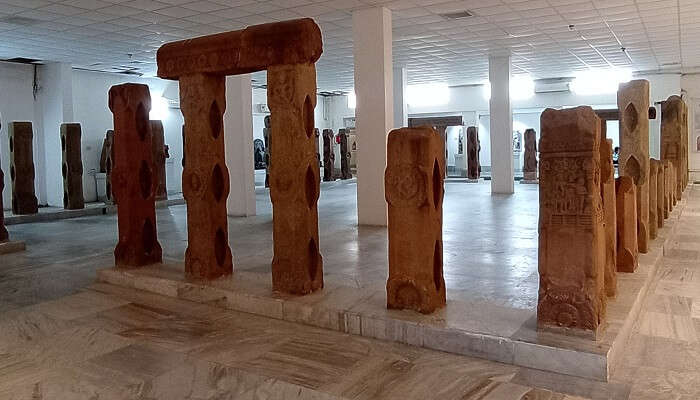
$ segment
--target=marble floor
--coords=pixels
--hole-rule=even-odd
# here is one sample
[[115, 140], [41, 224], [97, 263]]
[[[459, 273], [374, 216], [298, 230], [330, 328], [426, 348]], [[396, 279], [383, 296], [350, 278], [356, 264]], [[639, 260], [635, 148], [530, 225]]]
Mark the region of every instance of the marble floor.
[[[27, 241], [28, 252], [0, 256], [0, 398], [5, 399], [339, 399], [408, 398], [515, 399], [700, 399], [700, 205], [700, 190], [690, 192], [680, 225], [652, 283], [651, 293], [630, 343], [608, 384], [313, 328], [103, 284], [95, 284], [95, 270], [111, 263], [115, 236], [115, 216], [87, 217], [57, 222], [8, 226], [13, 238]], [[448, 290], [506, 307], [533, 308], [536, 300], [536, 186], [517, 185], [515, 196], [491, 197], [487, 185], [447, 183], [445, 206], [445, 271]], [[372, 267], [387, 256], [384, 229], [357, 227], [354, 221], [354, 186], [351, 182], [324, 185], [320, 207], [322, 249], [327, 274], [362, 285], [383, 285], [387, 275]], [[249, 271], [270, 269], [271, 219], [265, 191], [258, 192], [258, 217], [230, 220], [231, 242], [238, 268]], [[186, 244], [185, 207], [177, 206], [158, 211], [160, 240], [167, 260], [180, 261]]]

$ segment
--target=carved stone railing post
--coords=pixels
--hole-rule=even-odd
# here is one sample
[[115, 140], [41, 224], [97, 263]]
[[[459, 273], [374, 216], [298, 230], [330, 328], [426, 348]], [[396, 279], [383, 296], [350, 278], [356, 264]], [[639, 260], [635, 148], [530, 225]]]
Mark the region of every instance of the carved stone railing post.
[[605, 288], [605, 234], [603, 206], [601, 197], [600, 134], [600, 120], [589, 106], [563, 110], [546, 109], [541, 116], [540, 160], [539, 265], [540, 280], [537, 315], [539, 328], [589, 337], [597, 338], [605, 316], [607, 298]]
[[31, 122], [10, 122], [8, 127], [10, 158], [10, 175], [12, 187], [12, 208], [13, 214], [21, 215], [38, 213], [38, 202], [35, 193], [35, 170], [33, 158], [33, 130]]
[[657, 164], [657, 197], [656, 202], [657, 206], [657, 210], [656, 214], [657, 218], [657, 227], [661, 229], [664, 225], [664, 219], [666, 218], [665, 211], [665, 182], [664, 163], [659, 160], [653, 160], [653, 162]]
[[316, 139], [314, 133], [314, 110], [316, 103], [316, 74], [314, 64], [277, 66], [268, 68], [268, 102], [271, 112], [271, 143], [274, 153], [270, 173], [270, 194], [273, 206], [273, 228], [274, 256], [272, 266], [273, 289], [289, 293], [306, 294], [323, 287], [323, 264], [319, 249], [317, 204], [320, 192], [320, 173], [316, 157]]
[[645, 80], [635, 80], [620, 84], [617, 96], [620, 113], [619, 131], [620, 141], [619, 176], [631, 176], [635, 182], [637, 193], [637, 225], [639, 248], [640, 253], [647, 253], [649, 238], [649, 114], [649, 82]]
[[118, 203], [118, 221], [119, 241], [114, 251], [116, 267], [137, 267], [162, 261], [162, 250], [157, 238], [154, 191], [155, 186], [151, 148], [151, 130], [149, 122], [149, 114], [151, 103], [148, 86], [139, 84], [124, 84], [113, 86], [109, 92], [109, 107], [113, 114], [114, 126], [114, 153], [115, 163], [112, 173], [113, 193]]
[[81, 125], [77, 123], [63, 123], [60, 127], [62, 158], [62, 172], [64, 192], [63, 203], [65, 209], [84, 209], [83, 183], [83, 169], [81, 153]]
[[225, 160], [223, 118], [226, 106], [225, 91], [225, 75], [192, 74], [180, 77], [180, 88], [181, 108], [186, 124], [187, 138], [184, 149], [187, 160], [183, 173], [183, 194], [187, 202], [188, 245], [185, 255], [186, 277], [198, 279], [212, 279], [231, 274], [233, 270], [232, 256], [228, 241], [228, 235], [226, 203], [229, 192], [229, 175]]
[[388, 163], [385, 173], [385, 193], [388, 206], [389, 274], [387, 285], [387, 307], [391, 309], [411, 309], [424, 313], [430, 313], [446, 305], [446, 292], [443, 274], [442, 230], [445, 162], [444, 151], [444, 142], [438, 132], [427, 126], [416, 128], [404, 128], [391, 131], [388, 137], [387, 157]]
[[112, 173], [114, 166], [114, 130], [107, 130], [103, 142], [103, 144], [100, 165], [100, 171], [106, 174], [106, 199], [105, 203], [115, 203], [112, 188]]
[[524, 163], [523, 168], [524, 180], [529, 181], [537, 181], [537, 148], [536, 133], [534, 129], [528, 128], [524, 133]]
[[348, 135], [346, 129], [340, 129], [338, 134], [339, 138], [339, 143], [341, 159], [341, 179], [346, 180], [352, 178], [352, 174], [350, 170], [349, 164], [350, 160], [350, 152], [348, 148]]
[[480, 142], [478, 136], [478, 132], [477, 127], [471, 126], [467, 128], [467, 178], [471, 180], [479, 180], [481, 171], [480, 160]]
[[657, 210], [657, 189], [658, 167], [657, 160], [651, 158], [650, 163], [649, 186], [649, 231], [650, 239], [656, 239], [658, 233]]
[[672, 180], [672, 163], [668, 160], [662, 161], [664, 172], [664, 217], [665, 219], [669, 218], [670, 213], [672, 210], [671, 188], [675, 187]]
[[617, 224], [617, 271], [630, 273], [635, 271], [638, 265], [638, 246], [636, 216], [636, 212], [637, 208], [636, 203], [637, 196], [633, 178], [626, 176], [616, 178], [616, 202]]
[[4, 214], [3, 201], [2, 196], [4, 188], [4, 174], [1, 167], [2, 164], [0, 162], [0, 243], [4, 242], [9, 240], [9, 234], [4, 224]]
[[323, 167], [324, 165], [323, 180], [324, 182], [329, 181], [335, 181], [334, 167], [335, 163], [334, 142], [334, 132], [330, 129], [324, 129], [322, 134], [323, 140]]
[[688, 144], [684, 134], [687, 128], [683, 126], [687, 115], [684, 101], [678, 96], [672, 94], [666, 101], [662, 102], [661, 135], [661, 161], [669, 160], [673, 165], [675, 170], [679, 172], [674, 185], [676, 196], [680, 197], [684, 188], [685, 177], [682, 172], [685, 167], [688, 150]]
[[167, 156], [166, 149], [164, 131], [162, 121], [158, 120], [152, 120], [150, 121], [152, 133], [152, 148], [156, 188], [156, 201], [167, 200], [168, 196], [167, 193], [166, 160]]
[[605, 238], [606, 250], [605, 273], [605, 287], [607, 296], [614, 297], [617, 292], [616, 260], [617, 254], [617, 235], [616, 206], [614, 168], [612, 156], [613, 148], [613, 144], [612, 140], [601, 137], [600, 155], [601, 169], [601, 194], [603, 205], [605, 221]]

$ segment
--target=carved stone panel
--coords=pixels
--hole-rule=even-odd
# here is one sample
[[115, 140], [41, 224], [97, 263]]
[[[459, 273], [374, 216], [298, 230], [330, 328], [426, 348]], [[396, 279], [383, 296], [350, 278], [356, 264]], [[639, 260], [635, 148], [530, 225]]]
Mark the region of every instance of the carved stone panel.
[[649, 188], [649, 231], [650, 239], [656, 239], [658, 234], [657, 213], [657, 189], [658, 167], [657, 160], [651, 158], [650, 163]]
[[479, 155], [480, 153], [480, 142], [478, 136], [478, 131], [476, 127], [471, 126], [467, 128], [467, 178], [475, 180], [480, 178], [481, 168]]
[[411, 309], [424, 313], [430, 313], [446, 305], [446, 292], [443, 273], [442, 225], [445, 168], [444, 145], [439, 133], [429, 127], [425, 126], [417, 128], [404, 128], [391, 131], [388, 137], [387, 158], [388, 162], [385, 174], [385, 194], [388, 205], [389, 272], [387, 284], [387, 307], [391, 309]]
[[83, 182], [83, 169], [81, 151], [81, 125], [78, 123], [65, 123], [60, 125], [60, 132], [62, 156], [62, 172], [64, 193], [63, 200], [64, 209], [84, 209]]
[[617, 236], [616, 205], [614, 168], [612, 156], [613, 148], [613, 144], [612, 140], [601, 137], [600, 155], [601, 167], [601, 196], [603, 204], [605, 229], [606, 258], [605, 263], [605, 287], [607, 296], [614, 297], [617, 292], [616, 262], [617, 252]]
[[213, 279], [232, 274], [233, 270], [232, 255], [228, 240], [228, 227], [226, 203], [229, 192], [229, 173], [226, 165], [224, 147], [223, 116], [226, 108], [225, 89], [225, 75], [194, 74], [180, 77], [181, 107], [186, 125], [186, 138], [184, 150], [186, 161], [182, 177], [183, 193], [187, 203], [188, 246], [185, 255], [185, 276], [192, 279]]
[[525, 180], [533, 181], [537, 179], [537, 152], [536, 133], [534, 129], [526, 129], [524, 136], [525, 149], [524, 156], [523, 174]]
[[270, 168], [270, 192], [273, 208], [273, 229], [274, 255], [272, 265], [273, 290], [295, 294], [307, 294], [323, 287], [323, 261], [319, 250], [318, 219], [317, 205], [320, 192], [320, 171], [316, 156], [318, 143], [314, 133], [314, 109], [316, 105], [316, 71], [314, 64], [272, 66], [268, 70], [268, 102], [271, 112], [271, 143], [273, 150]]
[[601, 195], [600, 120], [589, 106], [562, 110], [546, 109], [541, 116], [540, 162], [539, 263], [540, 280], [537, 315], [539, 328], [596, 338], [606, 313], [605, 267], [606, 255], [604, 212]]
[[323, 132], [323, 164], [324, 168], [323, 175], [323, 181], [335, 181], [334, 172], [334, 164], [335, 160], [334, 147], [334, 132], [330, 129], [324, 129]]
[[348, 148], [348, 135], [346, 129], [340, 129], [339, 132], [340, 147], [341, 159], [341, 179], [345, 180], [347, 179], [351, 179], [352, 175], [350, 171], [349, 163], [351, 154]]
[[35, 170], [33, 158], [33, 130], [31, 122], [11, 122], [8, 126], [10, 158], [10, 175], [12, 187], [12, 208], [13, 214], [21, 215], [38, 213], [38, 202], [35, 193]]
[[620, 84], [617, 96], [618, 107], [620, 111], [620, 142], [619, 175], [632, 177], [637, 191], [637, 224], [639, 251], [644, 254], [648, 251], [649, 233], [649, 104], [649, 82], [645, 80], [635, 80]]
[[113, 114], [114, 128], [114, 166], [112, 172], [112, 191], [118, 203], [118, 223], [119, 241], [114, 252], [116, 266], [126, 268], [162, 262], [162, 250], [157, 238], [154, 191], [155, 185], [151, 147], [152, 136], [149, 121], [151, 102], [148, 86], [140, 84], [123, 84], [110, 87], [109, 93], [109, 107]]
[[657, 165], [657, 195], [657, 210], [656, 214], [657, 218], [657, 228], [662, 228], [664, 225], [664, 219], [667, 218], [665, 210], [665, 182], [664, 161], [654, 160]]
[[152, 149], [155, 177], [154, 177], [156, 184], [156, 200], [167, 200], [168, 196], [167, 192], [166, 171], [166, 161], [167, 155], [163, 125], [160, 120], [152, 120], [150, 121], [153, 140], [152, 141]]
[[114, 130], [107, 130], [103, 144], [100, 165], [100, 171], [106, 174], [106, 191], [107, 203], [115, 203], [112, 188], [112, 173], [114, 166]]
[[688, 144], [685, 135], [687, 128], [686, 120], [687, 116], [687, 108], [683, 100], [678, 96], [672, 95], [666, 101], [662, 102], [661, 139], [661, 160], [671, 162], [678, 173], [675, 183], [676, 196], [680, 197], [685, 186], [685, 175], [681, 172], [685, 169], [688, 153]]
[[636, 202], [637, 197], [634, 182], [632, 178], [627, 176], [621, 176], [616, 179], [616, 203], [617, 225], [617, 271], [630, 273], [635, 271], [638, 265], [637, 219], [636, 214], [637, 209]]

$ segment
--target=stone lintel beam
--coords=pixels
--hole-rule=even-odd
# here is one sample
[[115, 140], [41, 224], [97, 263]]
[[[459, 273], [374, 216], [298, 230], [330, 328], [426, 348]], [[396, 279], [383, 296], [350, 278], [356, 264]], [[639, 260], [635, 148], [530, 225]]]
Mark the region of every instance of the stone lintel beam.
[[278, 65], [311, 64], [316, 62], [322, 54], [322, 38], [319, 26], [310, 18], [251, 26], [243, 30], [228, 32], [168, 43], [160, 47], [157, 53], [158, 74], [160, 78], [176, 80], [181, 76], [201, 73], [223, 75], [236, 75], [265, 70], [270, 66]]

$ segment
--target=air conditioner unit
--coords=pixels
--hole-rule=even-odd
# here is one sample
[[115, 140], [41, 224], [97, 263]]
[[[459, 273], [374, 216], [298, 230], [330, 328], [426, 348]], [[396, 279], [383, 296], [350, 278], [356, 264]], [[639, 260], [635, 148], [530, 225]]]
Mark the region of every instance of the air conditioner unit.
[[541, 79], [535, 81], [535, 93], [548, 93], [569, 92], [571, 91], [570, 86], [572, 78], [556, 78], [554, 79]]
[[256, 113], [268, 114], [270, 111], [268, 105], [264, 103], [260, 103], [255, 105], [255, 109]]

